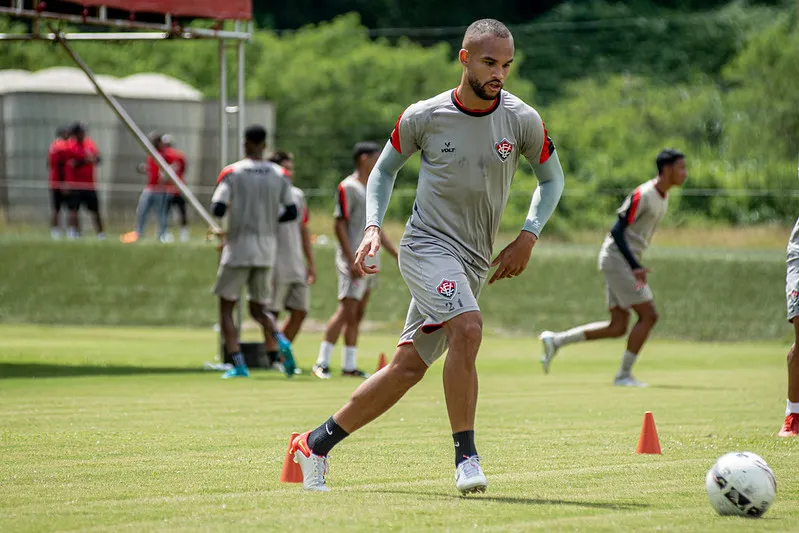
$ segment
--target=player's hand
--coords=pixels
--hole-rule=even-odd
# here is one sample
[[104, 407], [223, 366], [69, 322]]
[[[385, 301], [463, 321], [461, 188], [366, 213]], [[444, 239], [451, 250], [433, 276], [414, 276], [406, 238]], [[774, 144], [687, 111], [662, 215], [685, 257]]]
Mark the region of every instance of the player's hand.
[[312, 285], [315, 283], [316, 277], [316, 272], [315, 265], [312, 264], [307, 267], [307, 276], [306, 280], [308, 285]]
[[350, 276], [353, 280], [358, 279], [365, 276], [356, 260], [354, 260], [350, 267]]
[[647, 274], [652, 270], [648, 268], [641, 267], [632, 271], [634, 276], [636, 280], [636, 289], [641, 289], [647, 285]]
[[500, 279], [516, 277], [526, 269], [532, 250], [537, 241], [537, 237], [529, 231], [522, 231], [516, 239], [502, 250], [492, 263], [492, 267], [496, 266], [498, 267], [489, 281], [489, 285]]
[[356, 253], [353, 268], [357, 268], [361, 275], [373, 274], [377, 273], [379, 269], [375, 266], [368, 266], [363, 263], [367, 257], [375, 257], [381, 246], [381, 229], [377, 226], [369, 226], [365, 231], [364, 237]]

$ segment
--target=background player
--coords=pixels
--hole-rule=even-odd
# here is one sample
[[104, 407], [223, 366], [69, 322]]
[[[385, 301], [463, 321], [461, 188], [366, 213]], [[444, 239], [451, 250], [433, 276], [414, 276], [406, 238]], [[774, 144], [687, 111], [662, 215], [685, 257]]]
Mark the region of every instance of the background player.
[[[342, 375], [365, 378], [370, 375], [357, 368], [357, 342], [359, 331], [372, 290], [376, 287], [377, 280], [375, 274], [363, 274], [355, 261], [355, 254], [363, 237], [366, 220], [366, 184], [381, 152], [380, 146], [370, 142], [363, 142], [355, 145], [353, 152], [356, 170], [338, 185], [335, 209], [335, 232], [338, 242], [335, 264], [338, 277], [338, 308], [328, 322], [317, 360], [313, 368], [313, 374], [322, 379], [329, 379], [331, 374], [329, 369], [331, 354], [342, 330], [344, 331], [344, 347], [342, 355]], [[392, 257], [397, 258], [399, 253], [385, 234], [381, 234], [382, 244]], [[378, 266], [380, 258], [376, 255], [368, 260], [372, 266]]]
[[[309, 311], [310, 295], [310, 286], [315, 282], [316, 270], [307, 224], [309, 219], [307, 205], [304, 193], [297, 186], [291, 186], [292, 201], [297, 207], [298, 215], [295, 220], [281, 223], [277, 231], [277, 254], [273, 278], [273, 291], [269, 309], [276, 318], [283, 309], [288, 311], [289, 315], [282, 328], [283, 333], [289, 341], [293, 343]], [[268, 159], [284, 168], [287, 178], [292, 179], [294, 167], [292, 154], [282, 151], [277, 151]], [[277, 342], [267, 338], [267, 354], [272, 364], [277, 360]]]
[[[455, 446], [456, 488], [463, 493], [485, 491], [487, 483], [474, 442], [474, 426], [478, 387], [475, 363], [482, 336], [482, 317], [476, 300], [484, 283], [517, 276], [525, 269], [538, 236], [557, 204], [563, 189], [563, 173], [538, 112], [501, 88], [515, 56], [512, 36], [503, 24], [491, 18], [475, 22], [467, 28], [459, 58], [464, 70], [458, 88], [410, 106], [401, 116], [369, 180], [367, 195], [367, 229], [355, 262], [367, 274], [378, 269], [363, 262], [377, 253], [381, 243], [381, 224], [398, 170], [415, 151], [423, 150], [416, 199], [400, 248], [400, 271], [412, 295], [404, 332], [391, 363], [359, 386], [345, 406], [315, 430], [296, 437], [291, 447], [303, 471], [305, 489], [326, 490], [327, 452], [341, 440], [384, 413], [424, 376], [428, 367], [450, 347], [444, 365], [444, 392]], [[533, 166], [540, 183], [533, 195], [528, 217], [519, 236], [492, 261], [492, 249], [521, 153]], [[488, 281], [491, 266], [498, 267]]]
[[[154, 211], [157, 223], [157, 237], [164, 243], [167, 229], [167, 203], [166, 182], [170, 180], [164, 175], [153, 157], [148, 155], [146, 162], [138, 166], [137, 170], [148, 177], [137, 206], [135, 230], [121, 236], [120, 240], [125, 243], [132, 243], [143, 237], [150, 212]], [[163, 135], [159, 132], [150, 132], [149, 139], [154, 148], [166, 159], [165, 148], [163, 142]]]
[[58, 240], [61, 236], [61, 226], [59, 218], [62, 204], [65, 204], [64, 197], [63, 187], [66, 175], [66, 169], [68, 149], [70, 136], [69, 127], [65, 126], [57, 127], [56, 134], [56, 138], [51, 144], [48, 151], [49, 186], [51, 199], [51, 237]]
[[[166, 215], [168, 225], [169, 221], [169, 214], [173, 207], [177, 209], [179, 214], [180, 232], [180, 238], [181, 242], [188, 242], [190, 237], [188, 225], [188, 216], [186, 202], [176, 186], [167, 178], [166, 188], [167, 198]], [[164, 149], [164, 157], [166, 161], [174, 170], [178, 178], [183, 182], [186, 169], [186, 158], [184, 153], [174, 147], [174, 140], [171, 134], [164, 134], [161, 138], [161, 142]], [[171, 235], [167, 232], [167, 239]]]
[[78, 122], [72, 125], [70, 129], [71, 138], [67, 146], [67, 160], [65, 176], [65, 188], [67, 205], [69, 210], [68, 237], [72, 239], [80, 237], [79, 209], [82, 205], [91, 213], [98, 238], [105, 239], [96, 188], [96, 167], [101, 161], [99, 150], [93, 140], [86, 135], [87, 128], [85, 124]]
[[788, 396], [784, 424], [778, 434], [780, 437], [799, 436], [799, 358], [796, 354], [796, 348], [799, 343], [799, 320], [795, 320], [799, 315], [799, 218], [797, 220], [791, 234], [787, 248], [786, 298], [787, 302], [787, 320], [794, 325], [795, 340], [791, 347], [787, 357], [788, 375]]
[[[274, 318], [266, 312], [266, 305], [270, 299], [270, 269], [274, 266], [276, 249], [276, 235], [278, 223], [292, 220], [297, 217], [297, 209], [292, 200], [289, 182], [278, 165], [262, 159], [267, 135], [264, 127], [255, 125], [247, 128], [244, 141], [245, 159], [228, 166], [220, 174], [217, 187], [212, 198], [212, 213], [218, 217], [228, 215], [226, 232], [214, 292], [220, 299], [220, 323], [227, 351], [232, 357], [235, 366], [224, 374], [223, 378], [248, 377], [249, 372], [240, 348], [237, 329], [233, 317], [233, 312], [244, 284], [248, 287], [249, 311], [253, 319], [261, 325], [266, 339], [278, 333]], [[291, 350], [280, 342], [287, 375], [293, 375], [295, 366]], [[279, 215], [282, 205], [285, 213]]]
[[545, 374], [549, 372], [549, 367], [559, 348], [572, 343], [625, 336], [628, 328], [631, 308], [638, 314], [638, 321], [631, 330], [619, 370], [614, 379], [614, 385], [623, 386], [646, 387], [632, 375], [631, 371], [644, 344], [658, 319], [651, 291], [647, 283], [647, 274], [650, 270], [640, 264], [643, 253], [649, 246], [656, 228], [666, 212], [668, 204], [668, 191], [675, 186], [681, 186], [687, 177], [685, 155], [675, 149], [665, 149], [656, 157], [657, 177], [639, 186], [625, 200], [618, 212], [618, 218], [604, 241], [599, 256], [599, 267], [605, 276], [608, 308], [610, 312], [610, 321], [593, 323], [573, 328], [567, 331], [556, 333], [545, 331], [539, 337], [543, 344], [544, 354], [541, 360]]

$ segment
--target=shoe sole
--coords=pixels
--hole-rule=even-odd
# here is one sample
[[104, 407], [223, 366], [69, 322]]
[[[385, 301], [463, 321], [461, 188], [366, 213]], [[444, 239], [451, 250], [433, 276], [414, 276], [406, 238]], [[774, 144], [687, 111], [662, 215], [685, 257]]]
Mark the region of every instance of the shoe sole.
[[487, 485], [479, 485], [477, 486], [460, 490], [462, 495], [477, 494], [481, 494], [485, 493], [487, 489]]
[[786, 437], [799, 437], [799, 433], [790, 432], [786, 432], [780, 431], [777, 436], [785, 438]]

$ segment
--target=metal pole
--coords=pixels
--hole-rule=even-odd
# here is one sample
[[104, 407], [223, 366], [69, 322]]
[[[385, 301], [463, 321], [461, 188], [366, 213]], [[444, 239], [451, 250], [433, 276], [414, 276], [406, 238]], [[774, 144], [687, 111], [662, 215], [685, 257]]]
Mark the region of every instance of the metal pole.
[[226, 113], [227, 99], [227, 69], [225, 40], [220, 38], [219, 45], [219, 75], [220, 77], [219, 84], [219, 168], [222, 169], [228, 164], [228, 156], [227, 152], [228, 144], [228, 130]]
[[[243, 141], [245, 125], [245, 52], [244, 41], [237, 41], [237, 55], [238, 62], [237, 81], [238, 103], [237, 126], [237, 140], [239, 144], [239, 150], [240, 158], [244, 159], [244, 155]], [[241, 21], [236, 21], [235, 31], [238, 32], [241, 30]]]
[[56, 39], [81, 70], [86, 74], [98, 93], [109, 105], [142, 146], [155, 160], [163, 172], [167, 175], [193, 207], [205, 221], [212, 230], [219, 231], [220, 229], [216, 222], [190, 190], [178, 177], [172, 167], [167, 163], [145, 135], [114, 97], [108, 94], [101, 86], [91, 70], [64, 39]]

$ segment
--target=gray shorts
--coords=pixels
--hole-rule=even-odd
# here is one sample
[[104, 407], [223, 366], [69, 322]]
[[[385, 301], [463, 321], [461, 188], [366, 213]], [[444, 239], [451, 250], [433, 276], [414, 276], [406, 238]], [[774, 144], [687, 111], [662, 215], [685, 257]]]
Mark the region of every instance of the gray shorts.
[[273, 287], [273, 297], [268, 307], [270, 311], [277, 312], [283, 310], [308, 312], [309, 308], [310, 291], [309, 287], [306, 283], [298, 282], [293, 283], [282, 283]]
[[353, 279], [350, 274], [337, 269], [338, 277], [338, 300], [340, 301], [346, 298], [361, 301], [368, 290], [369, 291], [376, 289], [377, 285], [377, 276], [373, 274], [359, 278]]
[[634, 305], [645, 303], [653, 300], [653, 295], [649, 285], [639, 286], [629, 266], [625, 262], [623, 265], [611, 260], [612, 261], [606, 261], [601, 265], [601, 269], [604, 275], [606, 283], [606, 294], [608, 310], [617, 307], [626, 310], [630, 309]]
[[790, 322], [799, 315], [799, 258], [789, 260], [787, 264], [786, 285], [787, 320]]
[[239, 301], [242, 288], [246, 284], [248, 291], [248, 297], [249, 301], [266, 305], [269, 301], [271, 294], [270, 267], [241, 267], [220, 265], [213, 293], [226, 301]]
[[400, 245], [399, 256], [400, 272], [407, 285], [412, 297], [406, 319], [404, 330], [400, 338], [399, 345], [412, 343], [423, 360], [428, 366], [433, 364], [449, 347], [443, 324], [461, 314], [472, 311], [479, 311], [477, 299], [486, 280], [486, 274], [465, 266], [461, 260], [444, 248], [430, 244]]

